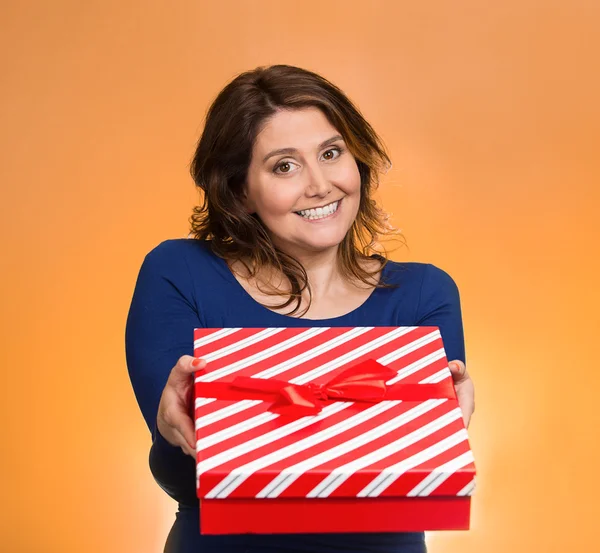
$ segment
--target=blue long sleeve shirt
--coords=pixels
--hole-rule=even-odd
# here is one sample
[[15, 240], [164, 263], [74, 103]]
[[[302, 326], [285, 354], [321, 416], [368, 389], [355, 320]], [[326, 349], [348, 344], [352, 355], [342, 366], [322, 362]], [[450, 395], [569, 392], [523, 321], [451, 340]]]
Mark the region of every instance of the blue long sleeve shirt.
[[[201, 545], [198, 524], [198, 503], [195, 486], [195, 462], [179, 448], [168, 443], [156, 429], [156, 417], [161, 394], [171, 370], [182, 355], [193, 355], [193, 328], [249, 327], [382, 326], [439, 326], [448, 360], [459, 359], [466, 362], [459, 293], [456, 284], [447, 273], [431, 264], [388, 262], [382, 273], [382, 280], [396, 287], [375, 289], [361, 306], [342, 316], [316, 320], [279, 314], [261, 305], [248, 294], [231, 272], [225, 261], [212, 253], [209, 242], [183, 238], [164, 241], [147, 254], [139, 272], [126, 324], [126, 356], [129, 374], [138, 404], [152, 436], [150, 467], [154, 477], [163, 490], [179, 503], [180, 512], [191, 513], [178, 522], [179, 546], [170, 550], [178, 553], [208, 550]], [[313, 547], [309, 535], [303, 535], [304, 546], [297, 551], [410, 551], [401, 544], [421, 540], [423, 535], [393, 534], [323, 534], [315, 538], [318, 548]], [[284, 543], [290, 543], [290, 535], [269, 536], [274, 550], [285, 551]], [[218, 545], [219, 536], [210, 536], [213, 542]]]

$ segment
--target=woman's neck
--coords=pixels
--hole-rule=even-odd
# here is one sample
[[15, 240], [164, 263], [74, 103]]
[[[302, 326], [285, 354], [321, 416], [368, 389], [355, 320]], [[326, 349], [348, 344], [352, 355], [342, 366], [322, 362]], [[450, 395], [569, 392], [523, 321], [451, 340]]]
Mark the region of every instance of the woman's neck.
[[[353, 281], [341, 271], [337, 258], [337, 251], [329, 252], [325, 255], [316, 254], [302, 255], [286, 251], [290, 255], [300, 262], [306, 271], [310, 288], [310, 300], [308, 290], [304, 290], [299, 308], [301, 313], [311, 303], [308, 311], [304, 316], [318, 319], [339, 316], [351, 311], [364, 302], [378, 282], [380, 273], [374, 276], [371, 286], [359, 280]], [[280, 309], [276, 307], [286, 295], [291, 292], [289, 280], [274, 267], [262, 266], [254, 277], [251, 278], [243, 264], [234, 263], [232, 269], [238, 280], [246, 290], [256, 301], [280, 313], [286, 314], [291, 310], [289, 306]], [[363, 259], [364, 268], [370, 271], [376, 271], [380, 264], [376, 259]], [[277, 291], [281, 294], [276, 300], [272, 294]]]
[[335, 246], [337, 247], [319, 252], [284, 251], [290, 255], [302, 265], [307, 274], [313, 300], [318, 300], [332, 291], [348, 284], [340, 270], [338, 262], [338, 252], [339, 246]]

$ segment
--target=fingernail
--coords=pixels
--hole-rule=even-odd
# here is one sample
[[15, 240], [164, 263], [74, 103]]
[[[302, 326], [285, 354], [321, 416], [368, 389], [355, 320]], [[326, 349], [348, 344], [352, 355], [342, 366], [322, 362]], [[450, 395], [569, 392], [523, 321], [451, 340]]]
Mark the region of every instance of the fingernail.
[[191, 363], [193, 367], [196, 367], [200, 365], [202, 359], [196, 358]]
[[455, 363], [450, 363], [449, 366], [452, 369], [458, 370], [458, 365]]

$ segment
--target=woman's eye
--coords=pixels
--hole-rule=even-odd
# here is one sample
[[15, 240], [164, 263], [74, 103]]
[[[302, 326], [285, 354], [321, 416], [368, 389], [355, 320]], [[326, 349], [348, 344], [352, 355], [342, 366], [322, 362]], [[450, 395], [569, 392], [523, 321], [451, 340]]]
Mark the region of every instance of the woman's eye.
[[[292, 164], [289, 162], [283, 162], [275, 167], [273, 171], [273, 172], [281, 174], [286, 174], [291, 172], [291, 168]], [[278, 170], [283, 169], [282, 172]]]
[[337, 153], [337, 155], [330, 157], [326, 157], [326, 160], [331, 160], [335, 159], [341, 155], [341, 150], [338, 148], [333, 148], [328, 150], [322, 155], [327, 156], [327, 154]]

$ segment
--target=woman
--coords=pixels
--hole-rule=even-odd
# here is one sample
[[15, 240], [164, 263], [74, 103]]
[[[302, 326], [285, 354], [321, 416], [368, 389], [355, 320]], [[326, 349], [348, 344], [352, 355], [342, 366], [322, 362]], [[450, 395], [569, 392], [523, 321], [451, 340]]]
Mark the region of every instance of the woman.
[[242, 73], [222, 90], [207, 113], [205, 125], [192, 165], [192, 174], [205, 199], [195, 210], [191, 220], [193, 237], [164, 241], [147, 255], [140, 270], [127, 322], [126, 335], [127, 364], [137, 400], [154, 438], [149, 457], [152, 473], [159, 484], [180, 506], [165, 549], [168, 553], [296, 551], [369, 551], [415, 553], [425, 551], [424, 533], [201, 536], [195, 485], [195, 439], [192, 398], [193, 372], [204, 367], [205, 361], [192, 358], [194, 327], [439, 326], [451, 365], [466, 424], [473, 410], [473, 388], [464, 366], [465, 352], [458, 290], [449, 275], [431, 264], [394, 263], [375, 253], [376, 237], [387, 232], [385, 216], [371, 198], [379, 173], [391, 165], [379, 138], [346, 96], [334, 85], [312, 72], [289, 66], [279, 65]]

